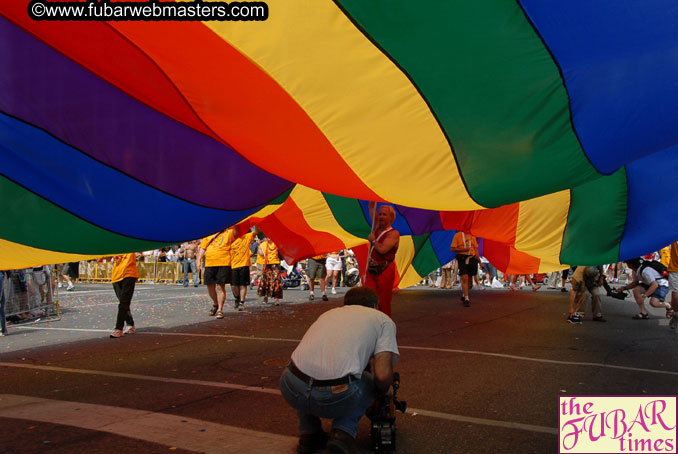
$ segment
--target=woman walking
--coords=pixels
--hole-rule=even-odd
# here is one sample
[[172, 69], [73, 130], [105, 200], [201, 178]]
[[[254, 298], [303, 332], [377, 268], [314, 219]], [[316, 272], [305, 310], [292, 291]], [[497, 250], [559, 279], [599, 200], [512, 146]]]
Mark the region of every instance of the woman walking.
[[[121, 338], [125, 334], [132, 334], [136, 332], [134, 321], [131, 312], [131, 302], [139, 275], [136, 263], [137, 259], [142, 254], [136, 253], [131, 253], [113, 257], [114, 264], [112, 272], [112, 286], [119, 301], [117, 317], [114, 331], [110, 334], [110, 338]], [[123, 332], [124, 324], [127, 324], [127, 330]]]
[[342, 269], [341, 257], [343, 257], [340, 252], [332, 252], [327, 254], [325, 267], [326, 265], [327, 273], [326, 282], [332, 282], [331, 294], [336, 294], [336, 284]]
[[265, 237], [263, 242], [259, 243], [258, 252], [259, 257], [263, 258], [264, 264], [263, 274], [258, 287], [258, 295], [263, 297], [263, 302], [267, 303], [269, 298], [274, 298], [276, 306], [280, 305], [280, 300], [283, 296], [283, 286], [280, 271], [280, 261], [277, 247], [273, 241]]

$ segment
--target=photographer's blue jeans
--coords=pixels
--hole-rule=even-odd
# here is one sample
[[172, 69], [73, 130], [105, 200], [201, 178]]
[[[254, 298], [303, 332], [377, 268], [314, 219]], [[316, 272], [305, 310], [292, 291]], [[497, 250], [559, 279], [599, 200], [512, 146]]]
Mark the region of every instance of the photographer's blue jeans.
[[347, 390], [336, 394], [332, 394], [332, 387], [311, 387], [286, 369], [280, 380], [280, 387], [282, 395], [289, 405], [296, 409], [299, 417], [299, 430], [301, 435], [317, 433], [322, 431], [320, 418], [326, 418], [333, 419], [332, 428], [341, 430], [356, 438], [359, 421], [373, 401], [374, 397], [374, 386], [372, 376], [365, 372], [360, 379], [356, 379], [350, 382]]
[[195, 259], [185, 259], [183, 263], [183, 284], [188, 286], [188, 276], [189, 270], [192, 274], [195, 287], [198, 285], [199, 281]]

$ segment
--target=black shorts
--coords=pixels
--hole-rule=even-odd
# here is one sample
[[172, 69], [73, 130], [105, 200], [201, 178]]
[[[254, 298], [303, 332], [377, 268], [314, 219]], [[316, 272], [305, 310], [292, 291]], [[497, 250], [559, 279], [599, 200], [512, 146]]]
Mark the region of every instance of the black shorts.
[[236, 268], [232, 270], [232, 277], [231, 286], [246, 286], [250, 284], [250, 267], [248, 266]]
[[204, 280], [205, 285], [212, 285], [216, 284], [223, 285], [227, 284], [231, 282], [231, 274], [232, 274], [230, 266], [215, 266], [211, 267], [205, 267]]
[[79, 262], [71, 262], [65, 264], [61, 272], [62, 276], [63, 275], [69, 276], [72, 279], [78, 279], [79, 277]]
[[[459, 275], [477, 276], [478, 271], [478, 261], [474, 256], [469, 258], [468, 255], [461, 254], [457, 254], [456, 259], [458, 263]], [[468, 264], [465, 263], [468, 258]]]

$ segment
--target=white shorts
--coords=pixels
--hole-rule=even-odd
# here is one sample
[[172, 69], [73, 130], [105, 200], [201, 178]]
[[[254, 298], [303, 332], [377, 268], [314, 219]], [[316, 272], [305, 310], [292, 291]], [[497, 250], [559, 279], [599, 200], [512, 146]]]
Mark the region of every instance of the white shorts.
[[342, 269], [342, 264], [341, 259], [329, 258], [329, 256], [326, 260], [326, 269], [329, 271], [341, 271]]
[[669, 287], [672, 292], [678, 292], [678, 272], [670, 272], [669, 275]]

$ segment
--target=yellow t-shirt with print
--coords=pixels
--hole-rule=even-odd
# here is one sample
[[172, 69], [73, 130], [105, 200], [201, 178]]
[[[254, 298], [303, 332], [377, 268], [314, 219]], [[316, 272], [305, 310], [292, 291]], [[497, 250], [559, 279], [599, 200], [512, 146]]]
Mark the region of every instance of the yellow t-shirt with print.
[[[260, 246], [265, 255], [264, 257], [258, 255], [258, 259], [257, 263], [276, 264], [280, 264], [277, 245], [270, 240], [263, 242]], [[261, 262], [258, 261], [261, 259]]]
[[478, 245], [477, 241], [475, 237], [467, 233], [461, 232], [457, 232], [453, 238], [451, 248], [471, 248], [468, 253], [462, 252], [459, 254], [463, 254], [473, 256], [477, 255], [478, 249]]
[[211, 235], [202, 239], [200, 246], [205, 252], [205, 267], [227, 266], [231, 266], [231, 254], [232, 244], [234, 241], [234, 233], [233, 229], [228, 229], [228, 230]]
[[[266, 261], [266, 260], [265, 256], [262, 255], [257, 252], [257, 256], [256, 263], [258, 265], [264, 265]], [[260, 247], [264, 246], [265, 242], [263, 243], [262, 243], [258, 246]], [[264, 253], [265, 255], [265, 250]]]
[[250, 245], [254, 237], [254, 232], [250, 232], [234, 240], [231, 246], [231, 265], [232, 269], [241, 268], [241, 267], [250, 266], [251, 262], [250, 260], [251, 254], [250, 249]]
[[132, 277], [139, 278], [139, 274], [136, 262], [136, 253], [130, 253], [123, 255], [114, 257], [114, 266], [113, 266], [111, 282], [113, 283], [121, 281], [128, 277]]

